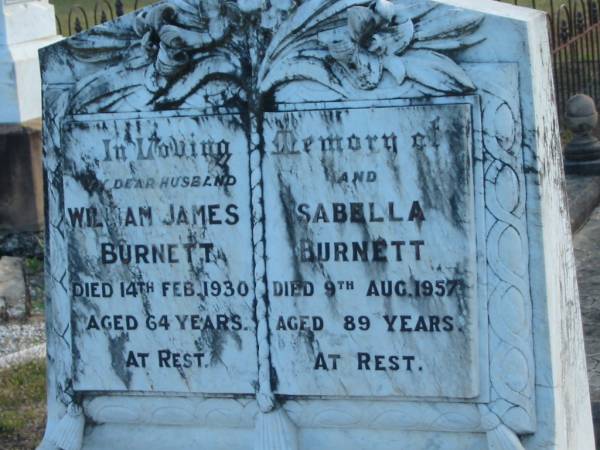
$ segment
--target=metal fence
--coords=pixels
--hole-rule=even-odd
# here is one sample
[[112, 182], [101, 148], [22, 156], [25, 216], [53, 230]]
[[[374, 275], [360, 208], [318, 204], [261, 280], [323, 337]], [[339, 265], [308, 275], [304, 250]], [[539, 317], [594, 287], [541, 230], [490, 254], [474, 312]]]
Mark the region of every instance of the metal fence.
[[576, 93], [586, 93], [600, 102], [600, 0], [513, 0], [509, 3], [517, 4], [547, 11], [550, 17], [551, 42], [556, 89], [557, 106], [561, 114], [564, 110], [567, 100]]
[[136, 10], [152, 2], [147, 2], [143, 5], [140, 5], [139, 0], [134, 0], [130, 8], [126, 8], [122, 0], [113, 0], [113, 2], [106, 0], [97, 0], [92, 10], [86, 9], [82, 6], [78, 4], [71, 5], [67, 15], [62, 17], [56, 16], [56, 22], [58, 33], [64, 36], [69, 36], [86, 30], [96, 25], [112, 20], [125, 14]]
[[[571, 95], [581, 92], [590, 95], [600, 102], [600, 0], [498, 0], [546, 11], [550, 15], [551, 40], [554, 72], [556, 84], [556, 95], [559, 112], [563, 111], [567, 100]], [[58, 31], [63, 35], [71, 35], [85, 30], [93, 26], [115, 18], [153, 2], [155, 0], [134, 0], [127, 9], [122, 0], [97, 0], [92, 11], [76, 4], [71, 7], [67, 16], [62, 19], [56, 18]]]

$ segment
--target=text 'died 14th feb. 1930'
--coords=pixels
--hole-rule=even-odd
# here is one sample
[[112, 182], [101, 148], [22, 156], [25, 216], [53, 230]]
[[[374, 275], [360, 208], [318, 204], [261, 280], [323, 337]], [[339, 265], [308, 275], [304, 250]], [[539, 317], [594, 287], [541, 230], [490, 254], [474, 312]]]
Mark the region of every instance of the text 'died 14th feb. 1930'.
[[253, 393], [257, 369], [251, 257], [239, 257], [252, 254], [250, 224], [247, 140], [236, 115], [200, 116], [159, 116], [152, 117], [68, 122], [64, 128], [65, 162], [64, 192], [69, 251], [68, 260], [73, 332], [75, 387], [80, 390], [197, 392], [202, 393]]

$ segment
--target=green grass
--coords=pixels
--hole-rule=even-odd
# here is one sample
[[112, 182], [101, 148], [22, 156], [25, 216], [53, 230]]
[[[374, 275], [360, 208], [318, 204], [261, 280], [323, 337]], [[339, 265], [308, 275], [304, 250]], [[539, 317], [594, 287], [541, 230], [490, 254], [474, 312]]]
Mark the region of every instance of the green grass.
[[27, 258], [25, 261], [25, 269], [31, 272], [41, 272], [43, 269], [43, 261], [37, 258], [36, 258], [30, 257], [32, 258]]
[[43, 260], [33, 257], [29, 258], [26, 258], [24, 262], [24, 266], [26, 277], [26, 281], [30, 296], [31, 306], [31, 313], [34, 315], [42, 315], [45, 309], [44, 290], [44, 264]]
[[0, 447], [4, 450], [23, 450], [34, 449], [37, 443], [41, 440], [45, 424], [46, 386], [45, 360], [28, 363], [14, 368], [0, 371]]

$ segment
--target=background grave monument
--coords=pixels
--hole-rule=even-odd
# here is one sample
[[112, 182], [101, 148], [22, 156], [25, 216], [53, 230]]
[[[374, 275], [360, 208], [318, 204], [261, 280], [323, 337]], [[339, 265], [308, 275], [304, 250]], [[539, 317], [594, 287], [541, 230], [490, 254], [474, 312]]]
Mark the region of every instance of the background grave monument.
[[272, 1], [180, 1], [161, 3], [42, 50], [48, 215], [47, 226], [49, 394], [48, 427], [40, 449], [106, 449], [127, 443], [129, 450], [200, 447], [215, 449], [474, 449], [593, 449], [593, 435], [571, 243], [562, 187], [562, 164], [552, 85], [545, 15], [489, 1]]
[[50, 44], [58, 40], [55, 23], [54, 8], [47, 0], [1, 0], [0, 5], [0, 105], [0, 124], [20, 123], [41, 117], [40, 72], [37, 52], [39, 48]]
[[61, 39], [56, 33], [54, 7], [45, 0], [0, 0], [0, 254], [24, 256], [39, 253], [38, 241], [42, 234], [44, 213], [41, 129], [41, 83], [38, 49]]

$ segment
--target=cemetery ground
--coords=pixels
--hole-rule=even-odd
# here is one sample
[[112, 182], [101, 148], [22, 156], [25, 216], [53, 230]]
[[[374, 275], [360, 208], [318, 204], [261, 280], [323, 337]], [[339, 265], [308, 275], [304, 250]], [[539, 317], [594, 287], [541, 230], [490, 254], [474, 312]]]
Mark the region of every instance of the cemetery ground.
[[0, 447], [4, 450], [24, 450], [35, 449], [43, 434], [45, 425], [45, 405], [46, 399], [45, 360], [36, 360], [13, 368], [0, 371]]
[[[24, 450], [34, 449], [41, 439], [45, 425], [46, 394], [45, 359], [36, 359], [13, 367], [0, 369], [0, 450]], [[41, 343], [45, 340], [43, 289], [43, 263], [35, 258], [29, 258], [24, 261], [26, 280], [29, 293], [31, 315], [26, 321], [13, 321], [0, 325], [0, 360], [6, 356]]]

